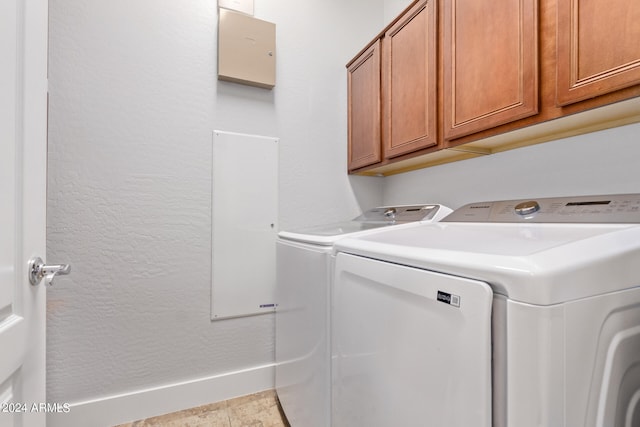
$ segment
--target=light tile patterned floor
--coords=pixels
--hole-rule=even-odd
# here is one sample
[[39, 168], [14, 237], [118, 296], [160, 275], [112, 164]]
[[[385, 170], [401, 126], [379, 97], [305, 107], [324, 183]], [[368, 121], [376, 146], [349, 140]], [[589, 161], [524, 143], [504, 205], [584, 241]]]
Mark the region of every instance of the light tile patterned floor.
[[149, 427], [153, 426], [172, 427], [290, 427], [279, 406], [274, 389], [263, 392], [198, 407], [182, 411], [159, 416], [120, 425], [115, 427]]

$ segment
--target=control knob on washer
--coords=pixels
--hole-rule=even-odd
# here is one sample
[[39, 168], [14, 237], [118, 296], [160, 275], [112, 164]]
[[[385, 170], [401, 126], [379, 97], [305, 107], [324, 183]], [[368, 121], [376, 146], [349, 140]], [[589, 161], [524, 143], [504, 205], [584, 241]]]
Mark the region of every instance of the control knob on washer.
[[395, 208], [390, 208], [386, 210], [383, 215], [388, 219], [393, 220], [395, 219], [396, 212], [397, 212]]
[[523, 216], [530, 215], [540, 210], [540, 205], [535, 201], [528, 201], [526, 202], [522, 202], [515, 206], [515, 212], [519, 215]]

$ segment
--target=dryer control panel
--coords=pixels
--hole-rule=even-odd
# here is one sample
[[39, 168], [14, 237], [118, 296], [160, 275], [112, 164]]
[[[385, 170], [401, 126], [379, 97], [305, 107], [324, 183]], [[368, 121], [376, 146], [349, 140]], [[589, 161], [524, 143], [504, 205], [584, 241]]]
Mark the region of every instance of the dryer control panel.
[[496, 201], [473, 203], [461, 207], [442, 220], [442, 222], [466, 222], [527, 223], [640, 223], [640, 194], [618, 194], [616, 195], [584, 196]]

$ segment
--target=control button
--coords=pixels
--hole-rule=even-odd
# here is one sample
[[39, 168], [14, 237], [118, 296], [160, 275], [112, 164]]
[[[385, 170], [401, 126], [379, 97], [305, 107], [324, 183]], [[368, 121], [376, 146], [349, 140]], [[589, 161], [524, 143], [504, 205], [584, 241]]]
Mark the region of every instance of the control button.
[[392, 220], [395, 219], [396, 213], [397, 212], [395, 208], [390, 208], [386, 210], [383, 215], [387, 218]]
[[523, 216], [530, 215], [538, 211], [539, 211], [540, 207], [537, 201], [528, 201], [526, 202], [522, 202], [515, 206], [515, 212], [519, 215]]

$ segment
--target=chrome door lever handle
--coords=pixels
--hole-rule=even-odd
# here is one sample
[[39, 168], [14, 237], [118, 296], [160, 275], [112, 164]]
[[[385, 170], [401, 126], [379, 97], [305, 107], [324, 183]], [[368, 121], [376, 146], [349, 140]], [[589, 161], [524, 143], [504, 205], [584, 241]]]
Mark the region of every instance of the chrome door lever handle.
[[49, 286], [53, 284], [53, 280], [56, 275], [68, 275], [71, 270], [71, 266], [68, 264], [46, 265], [40, 257], [34, 257], [29, 262], [29, 277], [31, 285], [38, 285], [43, 278], [45, 279], [45, 284]]

